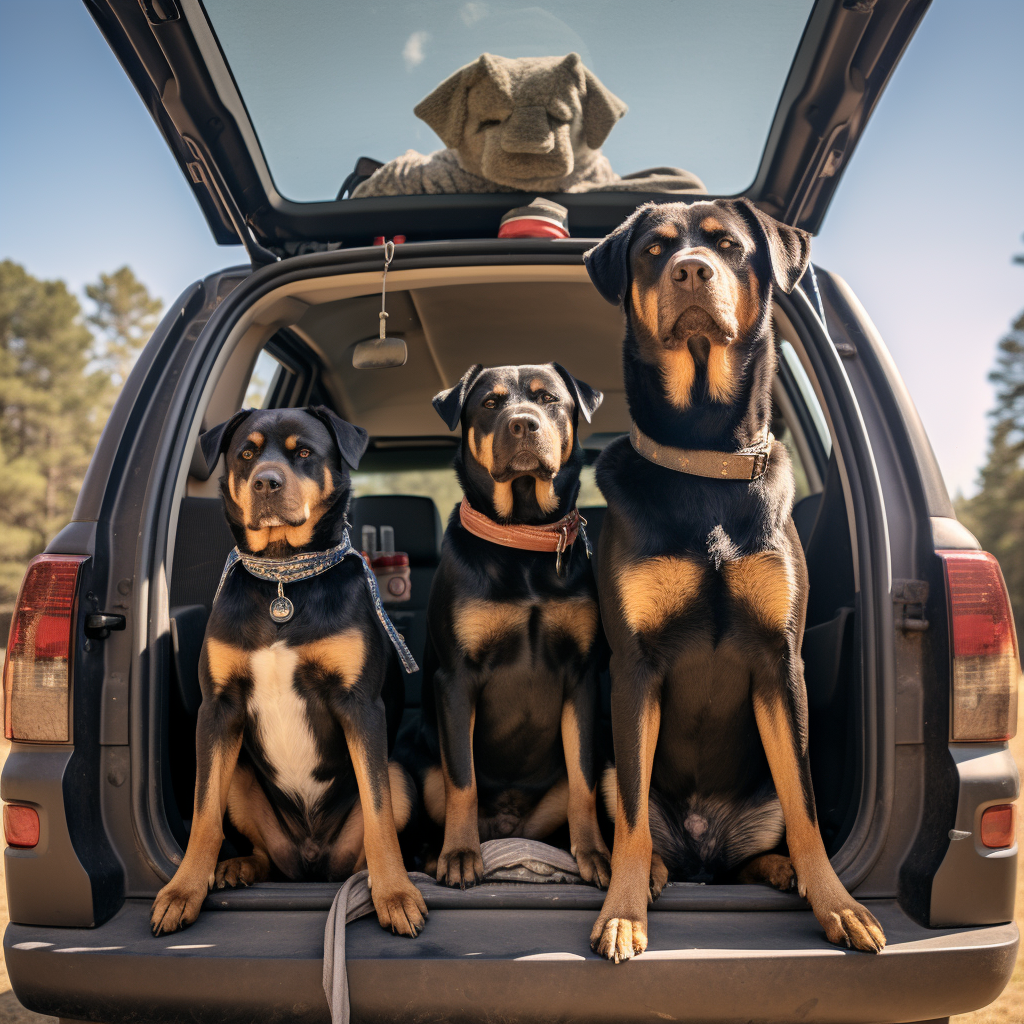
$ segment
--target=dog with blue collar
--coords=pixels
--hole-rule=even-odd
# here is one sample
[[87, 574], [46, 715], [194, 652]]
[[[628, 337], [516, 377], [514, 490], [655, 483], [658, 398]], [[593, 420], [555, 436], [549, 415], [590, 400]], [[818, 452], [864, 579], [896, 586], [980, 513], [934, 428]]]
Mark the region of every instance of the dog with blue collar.
[[[372, 879], [372, 898], [381, 926], [414, 937], [424, 924], [428, 909], [404, 867], [397, 835], [411, 816], [415, 791], [405, 771], [388, 759], [404, 708], [403, 672], [416, 672], [416, 663], [384, 611], [373, 573], [350, 542], [346, 518], [350, 495], [349, 468], [356, 468], [367, 446], [367, 433], [321, 405], [304, 409], [244, 410], [200, 436], [202, 451], [212, 472], [223, 454], [221, 485], [226, 517], [237, 545], [229, 555], [212, 607], [198, 670], [203, 697], [198, 717], [195, 809], [186, 853], [173, 878], [159, 891], [150, 917], [154, 935], [166, 934], [193, 923], [209, 890], [268, 880], [273, 869], [288, 880], [339, 881], [366, 867]], [[236, 829], [252, 844], [252, 853], [219, 861], [225, 810]]]

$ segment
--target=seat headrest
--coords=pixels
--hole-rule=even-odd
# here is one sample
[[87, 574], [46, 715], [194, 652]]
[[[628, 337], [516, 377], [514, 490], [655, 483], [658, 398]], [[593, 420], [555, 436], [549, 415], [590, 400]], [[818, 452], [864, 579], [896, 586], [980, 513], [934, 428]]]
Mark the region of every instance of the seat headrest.
[[391, 525], [395, 532], [395, 549], [408, 553], [411, 566], [436, 566], [439, 561], [443, 529], [439, 513], [433, 500], [428, 497], [408, 495], [361, 496], [352, 500], [349, 517], [353, 527], [352, 542], [356, 547], [360, 546], [362, 526], [367, 525], [376, 526]]

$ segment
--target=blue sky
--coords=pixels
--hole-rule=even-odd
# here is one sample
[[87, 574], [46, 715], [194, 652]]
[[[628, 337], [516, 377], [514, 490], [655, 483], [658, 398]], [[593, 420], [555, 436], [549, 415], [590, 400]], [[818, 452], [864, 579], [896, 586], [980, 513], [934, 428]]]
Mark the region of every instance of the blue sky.
[[[1024, 305], [1024, 268], [1010, 261], [1024, 246], [1024, 4], [1017, 0], [936, 0], [883, 97], [842, 183], [813, 251], [816, 262], [844, 276], [872, 315], [916, 401], [951, 490], [972, 491], [984, 455], [992, 393], [986, 379], [1000, 337]], [[154, 293], [169, 304], [194, 278], [243, 259], [239, 247], [216, 247], [185, 182], [137, 96], [79, 0], [0, 0], [0, 257], [18, 260], [37, 276], [62, 278], [77, 292], [100, 273], [128, 262]]]

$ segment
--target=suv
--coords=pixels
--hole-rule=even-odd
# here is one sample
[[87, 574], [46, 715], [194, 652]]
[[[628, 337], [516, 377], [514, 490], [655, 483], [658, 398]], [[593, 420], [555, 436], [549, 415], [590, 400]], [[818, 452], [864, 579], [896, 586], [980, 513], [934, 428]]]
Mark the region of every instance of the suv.
[[[149, 905], [182, 857], [192, 814], [198, 655], [219, 575], [232, 542], [197, 436], [247, 403], [270, 408], [324, 403], [368, 430], [373, 441], [354, 480], [353, 526], [390, 525], [411, 563], [411, 598], [392, 614], [419, 659], [443, 519], [457, 500], [452, 437], [441, 430], [429, 400], [473, 363], [561, 362], [607, 395], [583, 443], [590, 465], [607, 441], [630, 429], [620, 372], [621, 316], [589, 284], [581, 254], [653, 193], [597, 192], [548, 196], [567, 207], [570, 239], [498, 239], [500, 216], [525, 200], [506, 194], [336, 198], [332, 131], [398, 103], [385, 55], [402, 53], [412, 76], [434, 37], [416, 29], [428, 9], [444, 31], [437, 45], [512, 50], [523, 23], [559, 41], [583, 32], [599, 57], [647, 20], [642, 68], [618, 68], [670, 120], [659, 54], [675, 55], [682, 30], [697, 69], [724, 46], [735, 76], [686, 124], [711, 194], [742, 192], [777, 218], [815, 232], [870, 112], [927, 6], [926, 0], [823, 0], [751, 6], [743, 26], [721, 7], [554, 4], [550, 11], [464, 4], [330, 10], [219, 0], [86, 0], [90, 11], [164, 134], [221, 243], [242, 241], [252, 262], [197, 281], [170, 309], [128, 378], [94, 455], [73, 519], [30, 566], [15, 613], [5, 673], [7, 734], [14, 742], [3, 774], [10, 923], [4, 945], [11, 983], [25, 1007], [69, 1020], [324, 1021], [329, 1015], [321, 983], [324, 927], [337, 885], [275, 882], [211, 894], [197, 923], [183, 935], [150, 936]], [[627, 966], [613, 966], [589, 951], [588, 935], [603, 894], [589, 887], [500, 883], [437, 893], [426, 930], [416, 941], [392, 936], [367, 917], [348, 927], [347, 966], [353, 1015], [360, 1020], [926, 1021], [974, 1009], [992, 1001], [1010, 978], [1017, 950], [1013, 808], [1020, 782], [1006, 742], [1015, 727], [1018, 666], [1014, 628], [998, 567], [956, 519], [927, 438], [891, 359], [864, 309], [841, 278], [816, 268], [792, 294], [774, 297], [779, 354], [772, 431], [790, 447], [797, 483], [796, 519], [811, 576], [805, 656], [814, 787], [825, 842], [841, 880], [883, 923], [889, 944], [879, 957], [829, 947], [803, 900], [759, 886], [669, 884], [651, 912], [648, 951]], [[399, 368], [354, 368], [352, 346], [377, 333], [384, 251], [372, 241], [403, 234], [388, 275], [389, 332], [405, 339], [409, 361]], [[588, 467], [581, 502], [593, 541], [601, 523], [601, 498]], [[407, 681], [406, 721], [418, 715], [420, 678]], [[383, 146], [402, 114], [362, 135]], [[328, 127], [323, 89], [346, 103]]]

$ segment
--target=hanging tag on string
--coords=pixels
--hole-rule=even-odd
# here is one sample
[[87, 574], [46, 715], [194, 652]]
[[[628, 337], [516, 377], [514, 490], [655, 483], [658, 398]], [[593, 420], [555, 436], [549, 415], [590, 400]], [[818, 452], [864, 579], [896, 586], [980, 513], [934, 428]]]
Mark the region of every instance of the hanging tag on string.
[[354, 346], [352, 352], [352, 365], [358, 369], [367, 369], [404, 366], [408, 357], [408, 350], [405, 342], [402, 338], [386, 336], [386, 323], [388, 319], [386, 308], [386, 278], [388, 268], [394, 256], [394, 241], [387, 241], [384, 245], [384, 266], [382, 280], [381, 306], [378, 337], [361, 341]]

